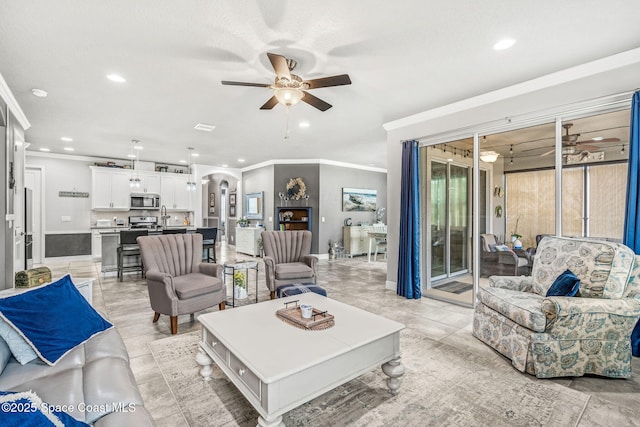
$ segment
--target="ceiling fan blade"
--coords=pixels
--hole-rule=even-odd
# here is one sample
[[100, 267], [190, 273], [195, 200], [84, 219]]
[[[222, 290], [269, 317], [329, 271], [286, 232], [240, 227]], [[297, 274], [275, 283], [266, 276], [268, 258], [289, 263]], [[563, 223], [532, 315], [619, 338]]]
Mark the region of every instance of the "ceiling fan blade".
[[576, 145], [576, 149], [581, 150], [585, 150], [590, 151], [597, 150], [600, 148], [592, 145], [588, 145], [580, 143]]
[[289, 68], [287, 61], [285, 57], [277, 54], [267, 53], [267, 55], [271, 63], [278, 78], [285, 78], [291, 80], [291, 76]]
[[587, 141], [590, 143], [599, 143], [616, 142], [620, 142], [620, 139], [618, 138], [604, 138], [606, 139], [596, 140], [592, 140], [594, 139]]
[[265, 104], [260, 107], [261, 110], [269, 110], [274, 108], [278, 103], [278, 101], [276, 97], [274, 96], [272, 96]]
[[348, 74], [343, 74], [334, 76], [315, 79], [309, 80], [305, 82], [309, 85], [309, 89], [314, 89], [318, 88], [336, 86], [345, 85], [349, 85], [352, 83]]
[[546, 156], [555, 152], [555, 149], [553, 149], [551, 150], [541, 154], [540, 156], [542, 156], [540, 157]]
[[225, 85], [248, 86], [253, 87], [268, 87], [272, 86], [270, 84], [256, 83], [237, 82], [231, 81], [221, 81], [222, 84]]
[[314, 107], [322, 111], [325, 111], [332, 107], [332, 105], [316, 97], [305, 91], [303, 91], [304, 95], [301, 100]]

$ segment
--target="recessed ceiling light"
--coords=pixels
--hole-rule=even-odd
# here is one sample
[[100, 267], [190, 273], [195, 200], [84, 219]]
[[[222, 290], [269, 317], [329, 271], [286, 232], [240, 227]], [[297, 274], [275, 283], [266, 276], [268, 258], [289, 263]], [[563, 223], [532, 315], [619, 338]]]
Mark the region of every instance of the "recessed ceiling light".
[[244, 163], [245, 161], [245, 159], [243, 158], [239, 158], [236, 160], [240, 163]]
[[127, 157], [131, 158], [135, 158], [138, 157], [134, 154], [128, 154]]
[[187, 163], [187, 161], [185, 160], [179, 160], [179, 163]]
[[33, 89], [32, 90], [32, 94], [37, 97], [41, 97], [43, 98], [48, 96], [48, 92], [44, 90], [35, 88]]
[[117, 74], [108, 74], [106, 77], [113, 82], [122, 83], [126, 82], [126, 79], [121, 76]]
[[309, 122], [300, 122], [299, 125], [300, 128], [308, 128], [310, 126]]
[[70, 147], [64, 147], [63, 149], [66, 151], [73, 152], [71, 151], [75, 151], [74, 148]]
[[39, 151], [45, 152], [49, 152], [52, 151], [48, 148], [40, 148]]
[[516, 40], [511, 38], [506, 38], [497, 42], [493, 47], [494, 50], [504, 50], [509, 48], [513, 46], [516, 42]]
[[138, 144], [134, 144], [136, 145], [133, 145], [133, 148], [137, 150], [143, 150], [144, 148], [144, 147]]
[[222, 164], [221, 166], [225, 168], [229, 167], [228, 166], [227, 164]]
[[68, 137], [61, 137], [60, 139], [63, 141], [68, 142], [72, 142], [73, 140], [72, 138]]
[[604, 139], [604, 137], [600, 136], [592, 138], [593, 141], [600, 141]]
[[200, 155], [197, 153], [191, 153], [192, 157], [197, 157]]
[[199, 123], [198, 124], [194, 126], [194, 129], [203, 131], [210, 132], [214, 130], [216, 126], [212, 125]]

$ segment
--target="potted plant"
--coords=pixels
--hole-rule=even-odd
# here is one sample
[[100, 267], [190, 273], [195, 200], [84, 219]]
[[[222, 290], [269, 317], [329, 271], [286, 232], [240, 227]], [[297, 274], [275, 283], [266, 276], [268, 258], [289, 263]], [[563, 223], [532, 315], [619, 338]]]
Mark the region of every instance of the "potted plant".
[[245, 217], [241, 217], [238, 221], [237, 219], [237, 223], [239, 227], [246, 227], [250, 224], [250, 220]]
[[236, 271], [233, 278], [234, 288], [233, 293], [234, 291], [234, 299], [246, 299], [248, 295], [247, 294], [247, 277], [245, 272], [241, 271]]

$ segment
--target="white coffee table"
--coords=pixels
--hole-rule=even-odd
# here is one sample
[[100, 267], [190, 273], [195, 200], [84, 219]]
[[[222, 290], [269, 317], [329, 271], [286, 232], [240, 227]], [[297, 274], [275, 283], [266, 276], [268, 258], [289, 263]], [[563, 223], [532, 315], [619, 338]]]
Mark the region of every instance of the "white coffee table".
[[[197, 317], [202, 325], [202, 339], [196, 360], [202, 367], [200, 372], [206, 382], [210, 379], [212, 373], [211, 362], [215, 362], [259, 413], [258, 426], [283, 426], [282, 415], [302, 404], [381, 365], [384, 373], [388, 376], [387, 385], [392, 394], [397, 394], [404, 368], [400, 360], [400, 332], [405, 325], [368, 312], [313, 293], [309, 293], [259, 303], [234, 309], [208, 313]], [[274, 313], [287, 302], [297, 300], [335, 315], [335, 325], [327, 330], [309, 331], [297, 328], [282, 321]]]

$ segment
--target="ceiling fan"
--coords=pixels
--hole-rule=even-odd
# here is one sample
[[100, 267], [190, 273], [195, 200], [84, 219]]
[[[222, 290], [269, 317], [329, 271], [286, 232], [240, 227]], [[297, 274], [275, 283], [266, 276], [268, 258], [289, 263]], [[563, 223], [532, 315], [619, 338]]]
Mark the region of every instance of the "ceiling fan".
[[[565, 130], [565, 135], [562, 136], [562, 155], [571, 155], [582, 152], [588, 152], [599, 149], [599, 147], [586, 144], [578, 140], [581, 134], [569, 134], [569, 130], [573, 125], [573, 123], [563, 123], [562, 126]], [[595, 139], [587, 140], [586, 142], [596, 143], [619, 142], [620, 138], [603, 138], [601, 139]], [[541, 156], [546, 156], [555, 152], [555, 148], [551, 150], [541, 154]]]
[[273, 108], [279, 103], [288, 107], [302, 101], [322, 111], [327, 110], [333, 106], [309, 93], [308, 90], [326, 87], [345, 85], [351, 84], [351, 80], [347, 74], [333, 76], [308, 80], [304, 80], [300, 77], [292, 73], [297, 64], [296, 60], [285, 58], [284, 56], [271, 53], [266, 53], [273, 67], [276, 74], [275, 80], [273, 84], [251, 83], [228, 81], [222, 81], [222, 85], [231, 85], [269, 88], [273, 90], [274, 94], [265, 104], [260, 107], [261, 110], [268, 110]]

